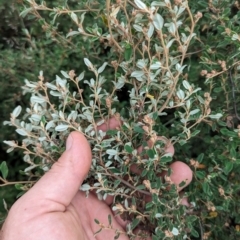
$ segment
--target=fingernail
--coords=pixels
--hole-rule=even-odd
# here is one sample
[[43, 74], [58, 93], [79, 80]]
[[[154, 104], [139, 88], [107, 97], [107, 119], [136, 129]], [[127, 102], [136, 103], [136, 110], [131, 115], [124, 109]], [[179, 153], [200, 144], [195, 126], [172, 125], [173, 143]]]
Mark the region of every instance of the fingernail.
[[72, 134], [70, 134], [67, 139], [66, 146], [66, 150], [70, 150], [72, 146], [73, 142], [73, 137], [70, 135]]

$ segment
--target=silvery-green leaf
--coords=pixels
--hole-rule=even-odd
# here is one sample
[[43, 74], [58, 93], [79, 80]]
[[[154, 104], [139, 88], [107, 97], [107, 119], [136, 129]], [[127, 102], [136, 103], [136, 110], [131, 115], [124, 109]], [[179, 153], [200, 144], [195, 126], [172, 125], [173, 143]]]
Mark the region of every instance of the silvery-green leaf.
[[24, 9], [25, 10], [20, 13], [20, 17], [25, 18], [26, 15], [29, 15], [27, 14], [33, 10], [31, 6], [30, 8]]
[[182, 21], [177, 21], [176, 24], [177, 28], [183, 24]]
[[107, 168], [112, 164], [112, 161], [108, 161], [105, 165], [106, 169]]
[[47, 129], [45, 130], [48, 130], [53, 127], [55, 127], [55, 124], [53, 120], [52, 120], [48, 122], [45, 128]]
[[4, 120], [3, 125], [7, 125], [12, 126], [12, 123], [9, 121], [5, 121]]
[[165, 7], [166, 5], [167, 4], [163, 2], [153, 1], [151, 4], [152, 7]]
[[172, 231], [170, 232], [175, 236], [179, 235], [179, 230], [177, 228], [173, 227]]
[[41, 117], [43, 116], [36, 114], [32, 114], [30, 118], [34, 121], [38, 122], [41, 121]]
[[17, 146], [15, 142], [13, 141], [8, 141], [4, 140], [6, 141], [2, 141], [9, 146], [14, 147], [16, 147]]
[[181, 33], [181, 37], [182, 35], [181, 40], [184, 44], [188, 39], [188, 38], [185, 33]]
[[147, 33], [148, 38], [151, 38], [154, 32], [154, 26], [151, 22]]
[[33, 95], [31, 98], [31, 102], [36, 103], [41, 103], [39, 104], [46, 102], [46, 99], [44, 97], [40, 97]]
[[134, 0], [134, 1], [138, 8], [143, 9], [147, 9], [147, 6], [145, 5], [146, 4], [139, 0]]
[[193, 115], [199, 112], [201, 110], [199, 109], [195, 109], [189, 112], [191, 113], [188, 114]]
[[57, 85], [62, 86], [60, 87], [65, 88], [66, 86], [67, 80], [65, 79], [61, 79], [57, 74], [56, 77], [56, 81]]
[[116, 150], [112, 149], [108, 149], [106, 152], [107, 154], [112, 155], [117, 155], [118, 153]]
[[60, 125], [59, 125], [55, 127], [55, 131], [61, 132], [67, 130], [69, 126], [70, 125], [62, 124]]
[[78, 25], [78, 19], [77, 15], [73, 12], [71, 12], [71, 15], [70, 15], [73, 21]]
[[78, 31], [73, 31], [69, 32], [66, 36], [66, 38], [76, 35], [80, 34], [82, 32]]
[[15, 131], [19, 134], [23, 136], [27, 136], [29, 134], [23, 129], [16, 129]]
[[231, 39], [234, 40], [232, 41], [239, 40], [239, 35], [235, 33], [235, 35], [234, 33]]
[[156, 52], [162, 53], [160, 52], [163, 52], [163, 47], [159, 46], [156, 44], [154, 45]]
[[83, 184], [80, 188], [80, 190], [85, 191], [89, 191], [91, 188], [89, 184]]
[[173, 22], [165, 24], [166, 27], [168, 27], [168, 31], [172, 34], [174, 35], [176, 31], [176, 27], [174, 23]]
[[175, 40], [174, 38], [172, 39], [167, 43], [166, 48], [170, 48]]
[[164, 22], [164, 20], [162, 16], [160, 14], [156, 13], [153, 18], [153, 23], [155, 27], [157, 30], [161, 30], [163, 26]]
[[21, 106], [18, 106], [13, 110], [12, 115], [14, 118], [18, 117], [21, 112], [22, 108]]
[[64, 120], [65, 118], [64, 114], [60, 109], [59, 113], [59, 117]]
[[144, 72], [142, 71], [134, 71], [133, 73], [132, 71], [131, 77], [138, 78], [142, 77], [144, 74]]
[[180, 6], [176, 15], [177, 15], [178, 18], [185, 9], [185, 7], [181, 6]]
[[42, 170], [45, 172], [49, 171], [50, 170], [48, 166], [44, 165], [46, 166], [42, 166]]
[[53, 96], [57, 97], [61, 97], [63, 95], [59, 92], [55, 91], [50, 91], [50, 94]]
[[169, 106], [172, 107], [173, 107], [174, 103], [171, 99], [169, 102]]
[[32, 88], [36, 88], [38, 84], [39, 83], [32, 83], [31, 81], [31, 83], [27, 80], [25, 80], [25, 82], [26, 86]]
[[13, 151], [15, 149], [12, 147], [6, 150], [8, 151], [5, 152], [9, 153]]
[[118, 80], [118, 82], [116, 83], [114, 82], [115, 87], [116, 89], [120, 89], [124, 86], [125, 82], [125, 79], [123, 77], [119, 77]]
[[137, 24], [133, 24], [134, 29], [139, 32], [143, 32], [143, 30], [141, 26]]
[[223, 115], [220, 113], [218, 113], [214, 115], [208, 115], [208, 117], [210, 117], [212, 119], [220, 119]]
[[26, 168], [25, 168], [24, 172], [28, 172], [37, 167], [37, 165], [32, 165], [30, 166]]
[[66, 78], [68, 78], [66, 79], [70, 78], [67, 72], [63, 71], [61, 71], [62, 75]]
[[185, 89], [190, 90], [191, 88], [191, 86], [188, 81], [184, 80], [183, 81], [183, 87], [184, 85]]
[[78, 82], [79, 81], [83, 80], [85, 72], [83, 72], [78, 76], [77, 80], [78, 78]]
[[103, 72], [105, 70], [105, 66], [106, 67], [108, 63], [106, 62], [103, 63], [103, 64], [97, 71], [99, 74]]
[[181, 73], [182, 73], [183, 69], [188, 65], [181, 66], [178, 62], [176, 65], [176, 70]]
[[84, 33], [84, 30], [82, 28], [78, 28], [79, 33]]
[[183, 98], [184, 100], [185, 95], [184, 91], [180, 89], [179, 89], [176, 94], [177, 94], [178, 98], [182, 100]]
[[47, 82], [45, 85], [48, 86], [46, 87], [53, 90], [57, 90], [57, 87], [53, 84]]
[[94, 187], [98, 187], [102, 185], [98, 182], [97, 182], [93, 184]]
[[92, 68], [93, 68], [93, 66], [91, 62], [90, 62], [88, 58], [84, 58], [84, 62], [87, 67]]
[[105, 121], [103, 118], [102, 120], [98, 121], [96, 125], [98, 126], [102, 125]]
[[95, 83], [95, 81], [92, 77], [90, 80], [90, 86], [94, 87]]
[[40, 137], [37, 139], [41, 142], [46, 140], [46, 136], [42, 137]]
[[141, 69], [145, 67], [147, 63], [148, 62], [144, 59], [140, 59], [139, 61], [138, 59], [137, 66], [137, 67]]
[[201, 88], [198, 88], [194, 89], [195, 90], [191, 93], [195, 93], [201, 90]]
[[156, 213], [155, 216], [155, 218], [161, 218], [163, 215], [159, 213]]
[[190, 109], [191, 103], [191, 102], [192, 101], [188, 100], [187, 99], [186, 104], [187, 109]]
[[161, 62], [158, 61], [154, 63], [150, 66], [151, 71], [152, 70], [156, 70], [160, 68], [161, 66]]
[[86, 12], [85, 11], [82, 15], [81, 13], [80, 21], [81, 25], [83, 23], [85, 16]]

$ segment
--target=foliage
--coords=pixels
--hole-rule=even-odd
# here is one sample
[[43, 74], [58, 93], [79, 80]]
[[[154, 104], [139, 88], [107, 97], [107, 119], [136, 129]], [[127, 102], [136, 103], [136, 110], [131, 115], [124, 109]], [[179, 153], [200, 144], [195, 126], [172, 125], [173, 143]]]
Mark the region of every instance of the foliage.
[[[75, 47], [66, 41], [57, 41], [52, 38], [46, 38], [42, 31], [41, 26], [37, 21], [34, 21], [30, 18], [23, 18], [19, 16], [21, 11], [21, 1], [7, 0], [2, 0], [0, 3], [0, 53], [0, 66], [1, 70], [0, 75], [1, 86], [0, 91], [0, 103], [1, 107], [0, 126], [0, 144], [1, 161], [7, 161], [8, 165], [11, 170], [8, 175], [8, 180], [13, 181], [16, 179], [23, 182], [27, 178], [18, 172], [26, 167], [27, 163], [19, 161], [22, 157], [21, 152], [6, 153], [7, 147], [3, 142], [4, 139], [14, 139], [21, 142], [21, 137], [9, 127], [3, 125], [2, 122], [8, 118], [13, 108], [19, 105], [26, 106], [28, 102], [29, 96], [23, 96], [21, 89], [25, 78], [30, 79], [35, 79], [40, 70], [44, 70], [45, 79], [48, 81], [54, 75], [64, 68], [70, 68], [72, 64], [79, 66], [79, 62], [83, 57], [81, 49]], [[14, 190], [14, 186], [1, 188], [0, 201], [0, 224], [6, 215], [6, 211], [3, 202], [5, 200], [9, 208], [13, 203], [20, 190]], [[64, 23], [62, 30], [66, 31], [70, 28], [71, 22], [67, 25], [63, 18], [59, 23]], [[75, 6], [76, 2], [72, 2], [70, 6]], [[81, 65], [80, 68], [75, 68], [82, 70]]]
[[[22, 144], [12, 141], [4, 141], [10, 147], [8, 151], [19, 148], [24, 151], [24, 161], [30, 165], [22, 172], [30, 179], [25, 185], [17, 185], [19, 189], [27, 190], [43, 173], [49, 169], [63, 151], [66, 138], [71, 130], [81, 131], [92, 145], [93, 159], [91, 170], [82, 188], [87, 193], [95, 189], [99, 197], [104, 199], [109, 195], [114, 196], [113, 209], [130, 221], [127, 227], [127, 234], [134, 239], [134, 228], [139, 227], [150, 232], [153, 239], [238, 239], [240, 226], [239, 211], [239, 146], [240, 128], [237, 124], [239, 119], [237, 108], [238, 101], [239, 49], [239, 2], [232, 4], [227, 1], [173, 1], [115, 1], [82, 1], [71, 8], [67, 3], [51, 6], [44, 2], [38, 3], [33, 0], [26, 0], [20, 16], [38, 21], [45, 32], [47, 38], [66, 47], [70, 45], [75, 49], [82, 49], [82, 54], [78, 64], [85, 64], [87, 71], [78, 71], [77, 65], [72, 63], [72, 69], [63, 69], [54, 80], [45, 77], [45, 72], [40, 71], [37, 81], [26, 81], [22, 92], [31, 94], [30, 103], [22, 115], [22, 106], [17, 106], [12, 112], [10, 121], [5, 121], [6, 125], [14, 126], [17, 133], [23, 136]], [[194, 177], [193, 181], [181, 196], [177, 191], [177, 187], [168, 180], [171, 173], [168, 167], [170, 161], [180, 159], [191, 166]], [[112, 117], [119, 121], [119, 128], [105, 132], [96, 130], [102, 123], [111, 121]], [[165, 151], [165, 146], [170, 142], [174, 144], [176, 151], [175, 158]], [[71, 22], [72, 28], [67, 30], [58, 22], [63, 18]], [[8, 184], [5, 163], [1, 164], [3, 183]], [[118, 92], [127, 88], [125, 102], [120, 102]], [[180, 204], [181, 200], [186, 195], [191, 203], [189, 208]], [[152, 201], [144, 203], [143, 196], [151, 196]], [[132, 165], [141, 170], [139, 175], [132, 171]], [[140, 145], [144, 145], [142, 153], [137, 150]], [[101, 228], [109, 228], [102, 225], [96, 220]], [[167, 171], [164, 178], [158, 177]]]

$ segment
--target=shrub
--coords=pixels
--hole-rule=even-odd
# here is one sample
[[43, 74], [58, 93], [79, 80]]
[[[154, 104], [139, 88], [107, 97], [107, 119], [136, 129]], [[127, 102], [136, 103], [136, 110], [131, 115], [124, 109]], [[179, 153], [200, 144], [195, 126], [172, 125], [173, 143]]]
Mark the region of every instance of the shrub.
[[[39, 4], [33, 0], [26, 0], [26, 5], [22, 13], [22, 17], [30, 17], [38, 20], [49, 37], [60, 41], [64, 39], [73, 45], [81, 48], [85, 55], [80, 64], [86, 64], [87, 70], [76, 74], [77, 66], [73, 65], [71, 70], [64, 69], [54, 80], [44, 81], [44, 72], [39, 72], [38, 81], [25, 80], [24, 93], [31, 93], [30, 104], [22, 115], [22, 106], [15, 107], [7, 124], [15, 127], [17, 133], [23, 136], [22, 144], [11, 141], [5, 141], [10, 147], [8, 151], [19, 148], [24, 151], [24, 161], [30, 165], [23, 172], [31, 181], [25, 185], [17, 184], [17, 189], [28, 190], [36, 180], [47, 171], [64, 150], [65, 140], [71, 130], [82, 132], [91, 143], [93, 155], [91, 170], [81, 189], [87, 193], [96, 188], [99, 197], [104, 199], [109, 195], [114, 196], [113, 210], [117, 210], [131, 221], [127, 227], [128, 237], [135, 237], [132, 231], [136, 226], [144, 228], [151, 232], [153, 239], [211, 239], [238, 238], [240, 226], [238, 197], [239, 193], [238, 179], [239, 161], [239, 134], [237, 106], [238, 101], [237, 90], [239, 40], [238, 1], [232, 5], [226, 1], [200, 2], [174, 1], [117, 1], [113, 3], [109, 1], [83, 1], [73, 10], [67, 4], [52, 8], [43, 3]], [[190, 165], [194, 176], [193, 181], [181, 196], [177, 191], [177, 187], [168, 180], [172, 172], [168, 167], [169, 163], [179, 159]], [[97, 126], [111, 121], [112, 117], [119, 121], [118, 127], [105, 132], [97, 130]], [[72, 28], [65, 34], [56, 21], [62, 17], [72, 19]], [[165, 146], [170, 142], [174, 144], [176, 151], [175, 156], [165, 152]], [[192, 207], [181, 206], [180, 202], [183, 197], [188, 197]], [[129, 170], [133, 165], [142, 170], [140, 176]], [[7, 167], [4, 161], [1, 166], [3, 177], [7, 177]], [[152, 196], [152, 201], [143, 204], [143, 194]], [[50, 17], [43, 18], [40, 14], [45, 11], [51, 12]], [[123, 101], [119, 101], [119, 92], [124, 89]], [[140, 145], [144, 147], [141, 153], [137, 150]], [[167, 171], [164, 179], [158, 177]], [[184, 186], [187, 182], [182, 182], [179, 187]], [[160, 139], [156, 136], [166, 136]]]

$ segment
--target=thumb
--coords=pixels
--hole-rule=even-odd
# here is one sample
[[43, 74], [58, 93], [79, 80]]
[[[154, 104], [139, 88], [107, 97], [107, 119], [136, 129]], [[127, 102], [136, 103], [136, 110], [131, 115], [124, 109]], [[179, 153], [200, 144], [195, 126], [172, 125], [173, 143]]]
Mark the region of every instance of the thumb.
[[57, 202], [65, 206], [68, 206], [76, 194], [80, 187], [90, 168], [91, 162], [91, 150], [88, 142], [84, 136], [78, 132], [72, 132], [68, 137], [66, 146], [66, 150], [60, 158], [44, 176], [35, 184], [33, 188], [28, 191], [26, 195], [28, 199], [46, 199], [52, 201]]

